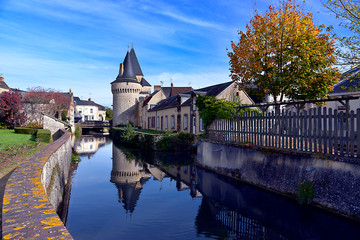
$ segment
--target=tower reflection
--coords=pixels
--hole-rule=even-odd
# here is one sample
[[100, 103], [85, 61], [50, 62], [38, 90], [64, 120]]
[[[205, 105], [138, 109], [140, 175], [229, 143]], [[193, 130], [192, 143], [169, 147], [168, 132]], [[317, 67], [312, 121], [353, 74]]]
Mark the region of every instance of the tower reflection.
[[119, 202], [123, 204], [125, 211], [131, 213], [135, 210], [136, 204], [140, 196], [143, 184], [151, 177], [151, 173], [147, 170], [146, 166], [141, 163], [140, 159], [127, 149], [123, 148], [122, 149], [114, 144], [113, 145], [113, 153], [111, 177], [110, 181], [114, 183], [118, 190]]

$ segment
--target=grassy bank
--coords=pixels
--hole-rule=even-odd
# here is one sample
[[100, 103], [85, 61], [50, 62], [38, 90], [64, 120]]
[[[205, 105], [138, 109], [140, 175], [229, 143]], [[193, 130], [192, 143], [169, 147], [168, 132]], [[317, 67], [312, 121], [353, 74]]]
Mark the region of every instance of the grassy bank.
[[16, 134], [13, 129], [1, 129], [0, 132], [0, 143], [1, 149], [5, 149], [7, 146], [16, 145], [21, 145], [33, 142], [35, 141], [35, 136], [30, 134]]
[[34, 153], [43, 147], [47, 145], [46, 143], [42, 143], [38, 141], [35, 141], [35, 136], [27, 134], [18, 134], [14, 133], [14, 130], [4, 129], [6, 130], [0, 130], [0, 143], [1, 147], [0, 152], [0, 178], [1, 178], [14, 169], [27, 159]]

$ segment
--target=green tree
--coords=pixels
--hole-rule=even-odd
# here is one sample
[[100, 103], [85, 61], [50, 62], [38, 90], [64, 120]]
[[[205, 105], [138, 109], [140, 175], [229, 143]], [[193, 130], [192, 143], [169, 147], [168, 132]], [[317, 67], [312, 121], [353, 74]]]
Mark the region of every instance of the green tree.
[[113, 110], [111, 108], [107, 107], [106, 108], [106, 119], [108, 120], [112, 120], [113, 116]]
[[326, 97], [327, 93], [338, 80], [339, 76], [337, 68], [334, 68], [335, 58], [334, 54], [335, 50], [333, 41], [328, 33], [321, 33], [322, 28], [315, 26], [313, 22], [313, 18], [311, 13], [304, 14], [299, 9], [300, 7], [291, 0], [286, 0], [283, 5], [277, 8], [271, 5], [264, 15], [256, 12], [254, 17], [246, 27], [246, 32], [239, 31], [239, 43], [231, 42], [232, 47], [232, 51], [228, 53], [230, 60], [230, 75], [233, 81], [238, 83], [241, 88], [246, 88], [247, 85], [252, 84], [256, 86], [261, 94], [270, 94], [276, 103], [277, 99], [282, 101], [285, 96], [291, 99], [311, 99], [319, 97]]
[[337, 51], [337, 56], [339, 56], [340, 60], [339, 64], [355, 66], [360, 66], [360, 11], [359, 0], [328, 0], [323, 4], [336, 15], [336, 18], [342, 19], [339, 26], [343, 27], [349, 30], [355, 34], [351, 36], [342, 36], [334, 34], [334, 37], [338, 40], [339, 44]]
[[196, 100], [196, 104], [198, 108], [200, 116], [202, 119], [205, 126], [207, 126], [211, 124], [216, 117], [219, 119], [233, 119], [233, 117], [236, 113], [236, 111], [234, 107], [236, 103], [228, 101], [224, 99], [216, 99], [215, 96], [206, 96], [198, 95]]

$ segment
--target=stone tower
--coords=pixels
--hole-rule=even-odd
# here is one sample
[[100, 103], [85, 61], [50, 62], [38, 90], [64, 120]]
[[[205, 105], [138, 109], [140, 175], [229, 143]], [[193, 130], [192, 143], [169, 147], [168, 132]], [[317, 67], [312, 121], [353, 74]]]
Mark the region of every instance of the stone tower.
[[119, 72], [116, 80], [111, 83], [111, 89], [113, 96], [113, 127], [120, 124], [124, 125], [130, 122], [138, 126], [138, 102], [140, 97], [145, 97], [151, 93], [151, 85], [144, 79], [143, 74], [136, 56], [134, 49], [132, 47], [131, 52], [127, 51], [124, 61], [120, 65]]

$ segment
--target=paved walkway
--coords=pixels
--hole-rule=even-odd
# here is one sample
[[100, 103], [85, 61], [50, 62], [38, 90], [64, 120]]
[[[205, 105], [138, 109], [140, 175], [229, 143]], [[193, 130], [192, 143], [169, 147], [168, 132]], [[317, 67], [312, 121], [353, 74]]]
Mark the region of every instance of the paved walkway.
[[0, 179], [0, 236], [2, 240], [2, 211], [3, 197], [6, 184], [9, 178], [15, 169], [13, 170], [1, 178]]

